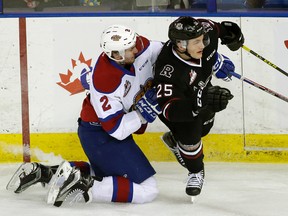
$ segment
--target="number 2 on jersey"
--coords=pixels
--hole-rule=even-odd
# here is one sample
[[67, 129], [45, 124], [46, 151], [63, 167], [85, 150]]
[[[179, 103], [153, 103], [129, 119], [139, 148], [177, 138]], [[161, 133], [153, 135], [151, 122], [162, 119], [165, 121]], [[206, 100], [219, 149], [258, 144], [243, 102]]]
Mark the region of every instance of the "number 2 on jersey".
[[102, 107], [103, 111], [107, 111], [107, 110], [111, 109], [111, 105], [107, 103], [109, 102], [109, 101], [107, 96], [102, 96], [100, 99], [101, 104], [102, 102]]

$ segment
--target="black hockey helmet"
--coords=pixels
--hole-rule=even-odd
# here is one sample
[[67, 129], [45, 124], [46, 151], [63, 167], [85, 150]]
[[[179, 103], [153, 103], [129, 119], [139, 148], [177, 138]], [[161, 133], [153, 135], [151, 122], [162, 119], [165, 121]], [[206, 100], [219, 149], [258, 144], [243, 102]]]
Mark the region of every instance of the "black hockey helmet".
[[206, 34], [202, 25], [198, 20], [193, 18], [189, 16], [182, 16], [180, 17], [170, 24], [168, 34], [169, 39], [174, 43], [175, 43], [180, 40], [188, 40], [196, 38], [204, 34]]

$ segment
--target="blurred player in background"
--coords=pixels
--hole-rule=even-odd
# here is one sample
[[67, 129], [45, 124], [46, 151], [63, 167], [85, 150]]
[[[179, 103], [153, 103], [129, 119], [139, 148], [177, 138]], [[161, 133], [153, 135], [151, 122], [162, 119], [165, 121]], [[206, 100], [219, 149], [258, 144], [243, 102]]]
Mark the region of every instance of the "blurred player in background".
[[261, 8], [265, 6], [263, 5], [265, 5], [267, 1], [265, 0], [246, 0], [244, 3], [245, 7], [250, 8], [250, 9], [253, 8]]
[[170, 40], [166, 42], [156, 62], [154, 82], [157, 87], [157, 98], [163, 114], [159, 115], [161, 121], [171, 130], [163, 135], [162, 139], [165, 143], [175, 155], [179, 163], [184, 167], [188, 169], [189, 176], [186, 188], [186, 193], [191, 196], [195, 196], [200, 194], [204, 180], [203, 146], [201, 138], [208, 134], [213, 125], [215, 113], [224, 110], [233, 96], [228, 89], [217, 86], [212, 86], [211, 81], [213, 73], [218, 78], [228, 81], [232, 79], [229, 72], [234, 71], [235, 67], [231, 60], [217, 51], [219, 38], [230, 50], [235, 51], [239, 49], [244, 42], [244, 38], [238, 25], [232, 22], [226, 21], [219, 23], [203, 19], [195, 19], [191, 17], [180, 17], [170, 24], [168, 35]]
[[[58, 166], [52, 167], [37, 163], [25, 163], [18, 169], [8, 184], [7, 188], [19, 193], [37, 182], [46, 183], [50, 185], [46, 202], [60, 207], [65, 199], [70, 203], [75, 202], [79, 197], [86, 202], [93, 201], [145, 203], [150, 202], [156, 198], [158, 191], [154, 176], [155, 171], [144, 154], [134, 141], [132, 134], [140, 134], [144, 133], [148, 123], [154, 122], [160, 112], [156, 99], [155, 88], [152, 88], [152, 68], [163, 46], [162, 42], [150, 41], [144, 37], [137, 34], [130, 28], [119, 25], [113, 25], [103, 31], [100, 44], [103, 51], [98, 59], [91, 77], [90, 86], [90, 92], [84, 100], [79, 120], [78, 135], [84, 151], [89, 159], [89, 164], [84, 162], [70, 163], [65, 161]], [[90, 166], [92, 171], [90, 174]]]

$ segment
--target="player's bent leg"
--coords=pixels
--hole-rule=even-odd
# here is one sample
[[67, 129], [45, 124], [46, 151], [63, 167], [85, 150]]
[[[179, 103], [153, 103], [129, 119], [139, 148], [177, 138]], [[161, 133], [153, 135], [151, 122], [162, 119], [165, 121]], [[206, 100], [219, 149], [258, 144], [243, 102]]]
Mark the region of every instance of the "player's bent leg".
[[133, 183], [128, 179], [123, 177], [117, 176], [104, 177], [104, 178], [91, 177], [90, 175], [83, 175], [77, 168], [73, 168], [73, 169], [68, 178], [60, 188], [58, 193], [53, 204], [58, 207], [65, 203], [71, 205], [80, 202], [84, 203], [88, 203], [92, 201], [97, 202], [108, 202], [141, 203], [145, 203], [153, 201], [157, 196], [159, 192], [158, 190], [156, 181], [154, 177], [150, 177], [140, 184]]
[[8, 183], [6, 187], [7, 190], [11, 190], [15, 192], [16, 193], [20, 193], [28, 188], [33, 185], [39, 182], [45, 184], [49, 182], [53, 175], [53, 172], [50, 166], [45, 166], [39, 163], [34, 162], [32, 163], [25, 163], [21, 164]]
[[111, 176], [109, 177], [104, 177], [102, 181], [94, 181], [93, 190], [92, 188], [93, 200], [95, 202], [111, 202], [134, 203], [145, 203], [153, 201], [157, 196], [159, 192], [158, 190], [156, 181], [154, 177], [150, 177], [141, 183], [139, 184], [135, 183], [128, 179], [120, 176]]
[[162, 137], [161, 138], [161, 139], [163, 142], [170, 150], [175, 156], [180, 165], [182, 165], [185, 169], [186, 167], [185, 163], [179, 151], [179, 149], [177, 145], [177, 142], [174, 137], [171, 131], [164, 133]]

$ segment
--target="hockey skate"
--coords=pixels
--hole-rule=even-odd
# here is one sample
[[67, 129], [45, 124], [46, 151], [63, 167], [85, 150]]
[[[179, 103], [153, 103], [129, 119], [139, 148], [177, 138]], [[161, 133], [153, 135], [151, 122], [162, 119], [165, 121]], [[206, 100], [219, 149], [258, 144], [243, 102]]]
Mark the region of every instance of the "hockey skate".
[[57, 170], [51, 179], [49, 183], [49, 188], [47, 194], [47, 204], [52, 204], [54, 203], [59, 192], [60, 187], [61, 187], [68, 178], [73, 169], [70, 164], [70, 163], [66, 161], [62, 161], [59, 166]]
[[21, 164], [8, 183], [6, 187], [7, 190], [10, 190], [15, 192], [16, 193], [20, 193], [25, 190], [29, 187], [39, 182], [43, 184], [43, 186], [50, 181], [51, 178], [53, 174], [52, 170], [50, 168], [35, 162], [31, 163], [25, 163]]
[[201, 193], [202, 187], [204, 183], [204, 175], [205, 177], [204, 169], [197, 173], [189, 173], [188, 176], [188, 180], [186, 188], [186, 194], [193, 197], [192, 198], [191, 200], [193, 203], [193, 198]]
[[72, 205], [76, 203], [83, 202], [88, 203], [92, 201], [92, 194], [91, 189], [93, 185], [94, 181], [94, 179], [89, 175], [81, 176], [81, 173], [79, 169], [75, 168], [74, 167], [68, 178], [64, 183], [62, 187], [59, 190], [59, 192], [55, 200], [54, 205], [54, 206], [59, 207], [65, 202], [69, 204], [70, 205]]
[[177, 160], [180, 164], [181, 165], [185, 168], [186, 168], [185, 162], [184, 161], [181, 155], [180, 154], [179, 149], [177, 145], [177, 141], [174, 139], [173, 135], [170, 130], [169, 132], [166, 132], [161, 138], [161, 139], [163, 142], [170, 150], [175, 156]]

